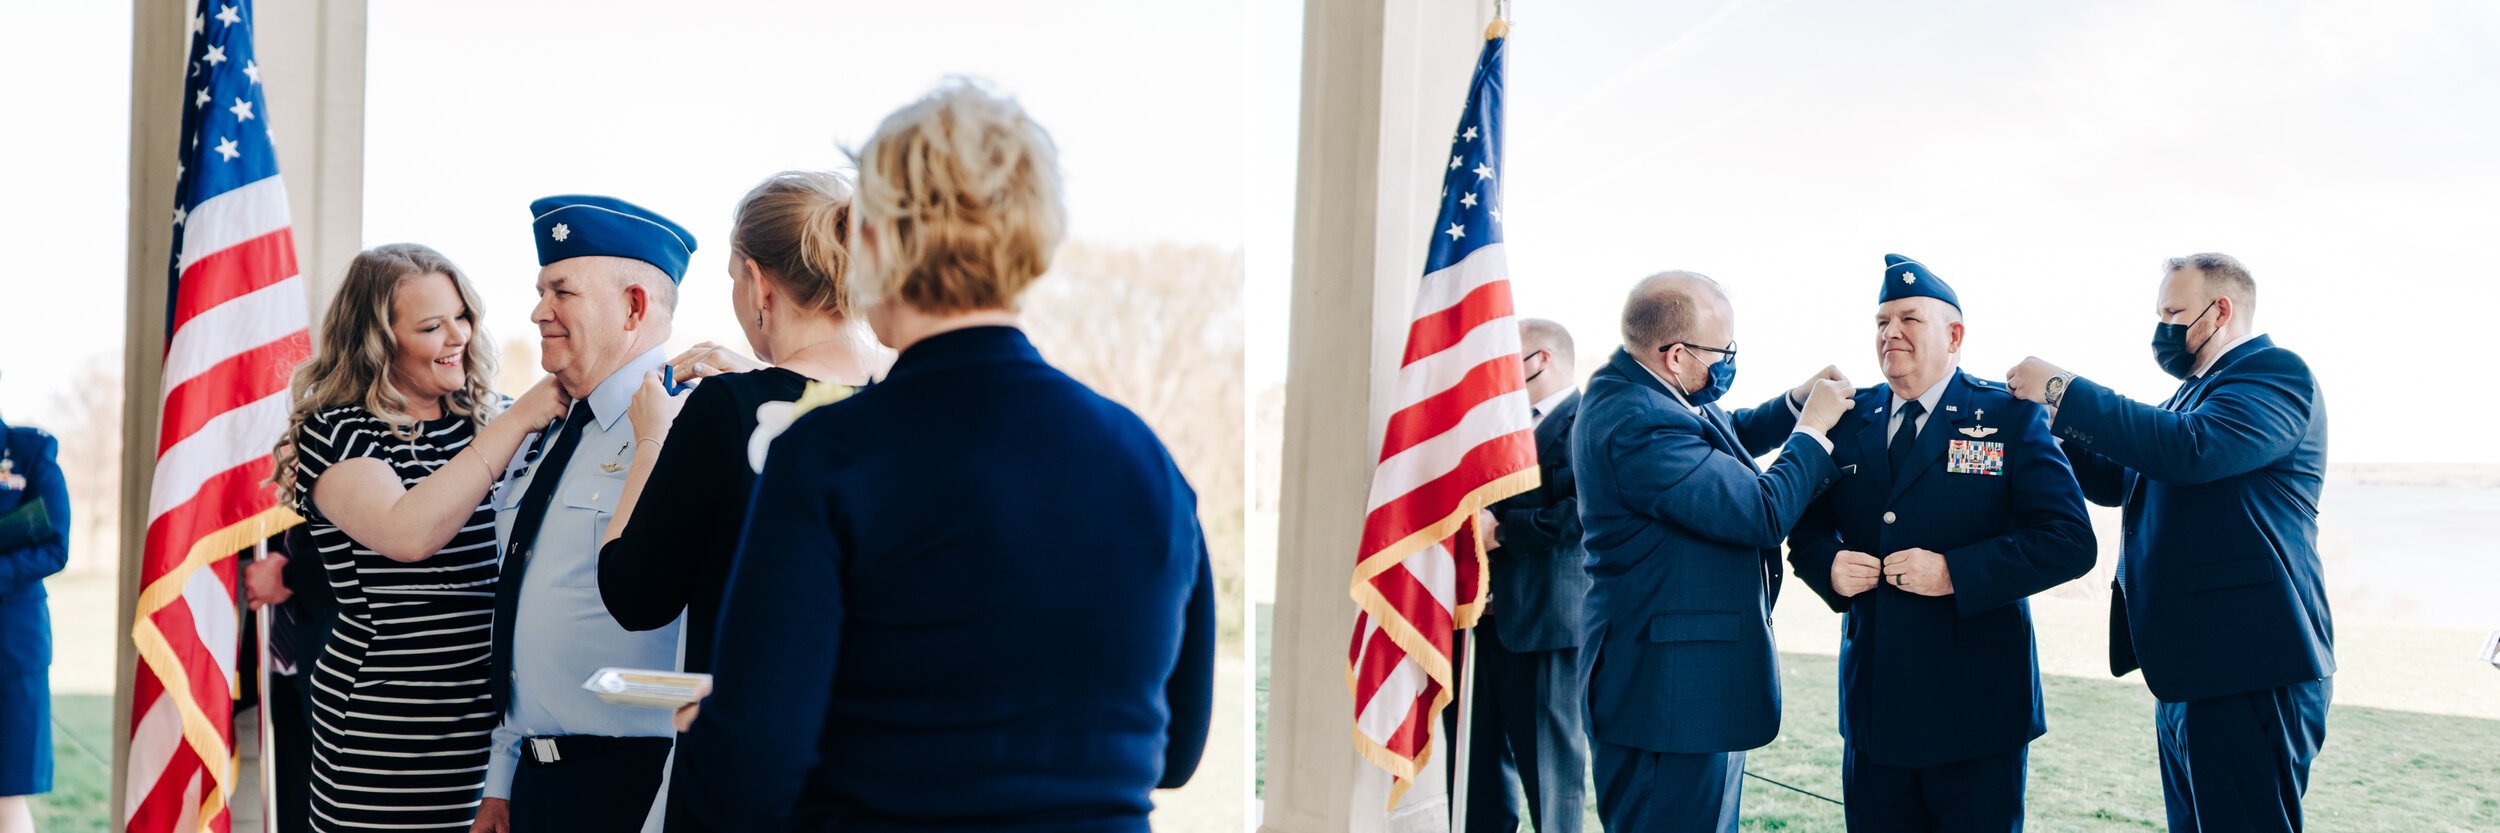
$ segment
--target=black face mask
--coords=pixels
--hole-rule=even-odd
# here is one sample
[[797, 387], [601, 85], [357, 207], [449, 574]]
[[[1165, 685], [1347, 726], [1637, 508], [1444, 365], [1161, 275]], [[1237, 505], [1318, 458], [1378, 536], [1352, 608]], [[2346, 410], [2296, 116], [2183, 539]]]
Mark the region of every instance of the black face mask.
[[[1548, 367], [1538, 369], [1536, 372], [1528, 375], [1524, 378], [1523, 382], [1532, 382], [1539, 377], [1545, 372], [1550, 369], [1550, 358]], [[1532, 353], [1528, 356], [1523, 357], [1523, 367], [1528, 358], [1532, 357], [1536, 354]]]
[[2204, 343], [2191, 348], [2186, 345], [2186, 336], [2189, 330], [2219, 303], [2217, 298], [2195, 319], [2185, 325], [2163, 323], [2157, 324], [2152, 344], [2156, 360], [2162, 370], [2176, 378], [2185, 379], [2195, 369], [2197, 354], [2220, 332], [2210, 334]]

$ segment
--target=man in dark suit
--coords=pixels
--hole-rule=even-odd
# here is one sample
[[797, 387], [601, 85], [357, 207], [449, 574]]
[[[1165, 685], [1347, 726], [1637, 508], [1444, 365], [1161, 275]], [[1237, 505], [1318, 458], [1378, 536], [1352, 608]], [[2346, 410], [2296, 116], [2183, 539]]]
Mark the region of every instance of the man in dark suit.
[[[1756, 408], [1730, 414], [1714, 404], [1734, 380], [1733, 309], [1716, 283], [1694, 272], [1668, 272], [1645, 279], [1632, 290], [1622, 317], [1623, 348], [1592, 378], [1573, 433], [1571, 451], [1591, 580], [1579, 674], [1587, 692], [1599, 811], [1609, 831], [1735, 831], [1744, 753], [1776, 736], [1780, 710], [1778, 673], [1770, 614], [1779, 587], [1779, 545], [1811, 500], [1838, 476], [1825, 434], [1851, 405], [1849, 384], [1832, 367]], [[1766, 473], [1752, 459], [1777, 448], [1782, 454]]]
[[[1557, 322], [1532, 318], [1519, 320], [1523, 368], [1540, 470], [1539, 488], [1498, 502], [1484, 512], [1483, 525], [1494, 541], [1488, 552], [1492, 600], [1475, 629], [1467, 808], [1468, 830], [1513, 832], [1520, 827], [1520, 810], [1508, 785], [1515, 776], [1528, 800], [1533, 831], [1565, 833], [1581, 830], [1588, 758], [1577, 669], [1585, 595], [1589, 585], [1568, 444], [1581, 399], [1574, 383], [1575, 351], [1570, 334]], [[1449, 709], [1444, 716], [1454, 726], [1457, 709]]]
[[2157, 731], [2169, 826], [2171, 831], [2297, 831], [2310, 764], [2323, 742], [2333, 673], [2332, 628], [2315, 540], [2327, 449], [2327, 416], [2320, 387], [2302, 358], [2255, 332], [2256, 286], [2246, 268], [2228, 255], [2208, 253], [2172, 259], [2157, 296], [2156, 361], [2184, 384], [2160, 407], [2137, 403], [2033, 356], [2008, 373], [2017, 396], [2052, 407], [2052, 429], [2065, 444], [2086, 497], [2122, 509], [2124, 544], [2113, 587], [2110, 651], [2114, 675], [2140, 668], [2157, 703]]
[[2046, 732], [2036, 653], [2026, 597], [2085, 574], [2096, 560], [2095, 541], [2070, 466], [2048, 429], [2046, 408], [2019, 400], [1997, 384], [1962, 374], [1957, 366], [1965, 330], [1955, 292], [1922, 263], [1888, 254], [1875, 319], [1877, 356], [1888, 383], [1864, 391], [1830, 436], [1842, 477], [1811, 506], [1790, 536], [1790, 559], [1798, 578], [1845, 618], [1840, 657], [1839, 729], [1845, 740], [1842, 769], [1848, 827], [1852, 831], [2017, 831], [2023, 828], [2028, 743]]

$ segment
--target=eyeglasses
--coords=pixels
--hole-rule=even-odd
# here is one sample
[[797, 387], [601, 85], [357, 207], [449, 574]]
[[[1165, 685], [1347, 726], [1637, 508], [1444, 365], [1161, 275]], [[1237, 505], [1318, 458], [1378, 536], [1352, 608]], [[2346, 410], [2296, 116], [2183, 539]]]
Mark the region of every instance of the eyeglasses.
[[1657, 351], [1664, 354], [1674, 347], [1680, 345], [1692, 350], [1703, 351], [1721, 354], [1733, 358], [1737, 353], [1737, 344], [1732, 340], [1727, 348], [1710, 347], [1688, 342], [1675, 342], [1660, 346]]

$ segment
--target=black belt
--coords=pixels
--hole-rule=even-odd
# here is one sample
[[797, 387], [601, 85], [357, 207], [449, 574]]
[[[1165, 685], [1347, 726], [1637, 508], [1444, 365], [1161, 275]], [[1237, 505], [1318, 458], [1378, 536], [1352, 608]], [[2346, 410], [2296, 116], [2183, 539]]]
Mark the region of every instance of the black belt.
[[558, 736], [535, 736], [524, 738], [521, 745], [524, 760], [535, 766], [550, 766], [586, 759], [629, 753], [666, 753], [674, 743], [672, 737], [622, 737], [575, 735]]

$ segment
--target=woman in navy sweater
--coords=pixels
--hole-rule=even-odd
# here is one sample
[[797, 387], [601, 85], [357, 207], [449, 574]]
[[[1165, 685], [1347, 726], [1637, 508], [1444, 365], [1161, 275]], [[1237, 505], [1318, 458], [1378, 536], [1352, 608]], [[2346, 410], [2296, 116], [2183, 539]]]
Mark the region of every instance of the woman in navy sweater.
[[889, 117], [861, 153], [851, 281], [859, 314], [899, 357], [879, 385], [808, 411], [771, 442], [727, 590], [712, 656], [716, 684], [683, 739], [676, 768], [695, 817], [716, 830], [883, 830], [1146, 831], [1151, 790], [1184, 784], [1201, 755], [1211, 714], [1214, 588], [1192, 493], [1164, 447], [1138, 417], [1046, 364], [1016, 325], [1016, 297], [1044, 272], [1065, 228], [1054, 147], [1016, 103], [967, 84], [951, 82]]

